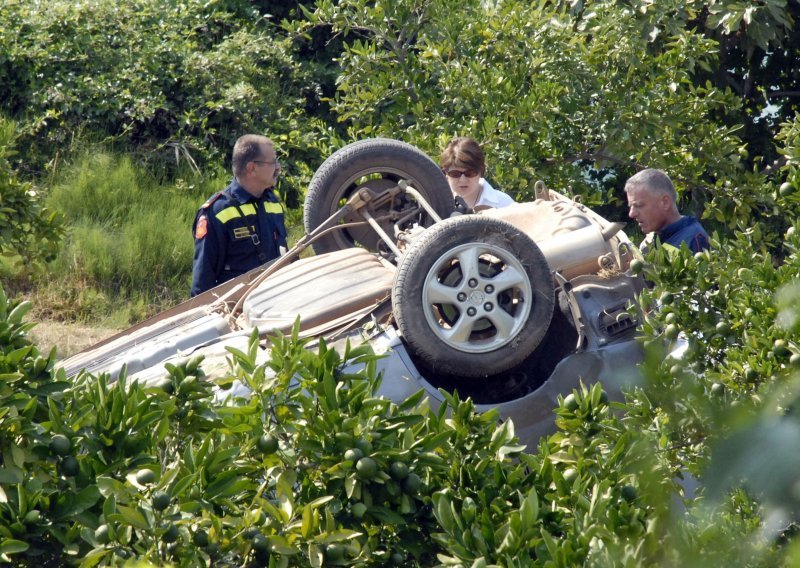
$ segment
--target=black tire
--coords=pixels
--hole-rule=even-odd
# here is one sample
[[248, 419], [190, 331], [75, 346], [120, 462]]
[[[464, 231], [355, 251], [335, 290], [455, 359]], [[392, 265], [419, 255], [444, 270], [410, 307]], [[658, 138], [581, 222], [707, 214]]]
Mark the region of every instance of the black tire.
[[[397, 140], [378, 138], [354, 142], [340, 149], [325, 160], [312, 177], [305, 200], [304, 211], [304, 224], [306, 232], [310, 232], [318, 227], [342, 206], [356, 191], [365, 186], [378, 191], [396, 186], [399, 180], [408, 180], [411, 186], [420, 192], [440, 217], [447, 218], [453, 209], [453, 199], [446, 179], [438, 166], [426, 155], [415, 147]], [[382, 240], [370, 226], [362, 226], [330, 232], [312, 245], [316, 253], [332, 252], [356, 246], [360, 246], [372, 251], [382, 250]], [[433, 225], [433, 219], [422, 210], [410, 196], [402, 196], [390, 207], [372, 212], [373, 216], [391, 213], [408, 213], [418, 208], [419, 214], [412, 219], [426, 227]], [[380, 224], [389, 235], [393, 234], [392, 222], [387, 221]], [[342, 223], [364, 221], [359, 215], [343, 218]]]
[[427, 230], [405, 253], [398, 267], [392, 291], [394, 315], [405, 342], [413, 354], [432, 372], [457, 377], [486, 377], [500, 373], [520, 363], [533, 352], [545, 336], [551, 320], [555, 301], [553, 277], [544, 255], [531, 239], [508, 222], [488, 217], [470, 215], [447, 219]]

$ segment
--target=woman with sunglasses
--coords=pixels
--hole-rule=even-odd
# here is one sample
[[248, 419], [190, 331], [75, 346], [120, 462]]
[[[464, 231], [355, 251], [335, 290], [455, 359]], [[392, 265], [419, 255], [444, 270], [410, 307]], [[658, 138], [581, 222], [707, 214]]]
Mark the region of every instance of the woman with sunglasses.
[[514, 203], [513, 199], [504, 192], [494, 189], [483, 177], [485, 170], [485, 161], [484, 154], [480, 146], [474, 139], [467, 137], [457, 137], [449, 142], [440, 157], [440, 165], [447, 178], [449, 185], [454, 197], [461, 197], [470, 209], [477, 211], [489, 208], [495, 208], [504, 207]]

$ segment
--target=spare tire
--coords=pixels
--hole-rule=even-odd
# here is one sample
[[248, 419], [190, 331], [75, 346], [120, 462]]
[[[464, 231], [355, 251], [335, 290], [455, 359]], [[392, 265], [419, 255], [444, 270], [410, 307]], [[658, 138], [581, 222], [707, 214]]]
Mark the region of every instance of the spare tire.
[[[366, 187], [379, 192], [396, 186], [398, 181], [406, 179], [414, 189], [418, 190], [440, 217], [448, 217], [453, 209], [453, 198], [445, 177], [435, 162], [414, 146], [392, 139], [377, 138], [354, 142], [340, 149], [325, 160], [312, 177], [305, 200], [304, 211], [304, 224], [306, 232], [312, 232], [341, 207], [347, 200], [361, 188]], [[330, 232], [311, 245], [317, 254], [359, 246], [375, 252], [381, 249], [382, 240], [370, 226], [364, 225]], [[416, 202], [410, 195], [402, 195], [389, 205], [372, 212], [373, 216], [391, 215], [395, 220], [407, 216], [405, 223], [410, 226], [414, 221], [427, 228], [435, 222]], [[389, 235], [393, 234], [393, 220], [383, 220], [380, 224]], [[358, 214], [343, 218], [342, 223], [364, 221]]]
[[506, 221], [477, 215], [449, 218], [430, 228], [416, 240], [404, 255], [397, 269], [392, 291], [394, 316], [408, 349], [432, 372], [458, 377], [489, 377], [516, 366], [533, 352], [545, 336], [551, 320], [555, 301], [553, 277], [545, 257], [532, 239]]

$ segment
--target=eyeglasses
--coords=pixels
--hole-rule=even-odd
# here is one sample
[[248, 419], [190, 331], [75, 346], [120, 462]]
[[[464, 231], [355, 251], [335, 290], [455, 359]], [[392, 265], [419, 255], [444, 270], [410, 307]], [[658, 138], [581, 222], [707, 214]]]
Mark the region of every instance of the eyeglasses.
[[273, 161], [253, 160], [251, 161], [254, 163], [261, 164], [276, 165], [280, 162], [277, 158]]
[[476, 177], [479, 173], [478, 171], [473, 169], [461, 170], [449, 169], [451, 170], [443, 170], [446, 175], [451, 178], [459, 178], [463, 175], [467, 177], [467, 178], [471, 178]]

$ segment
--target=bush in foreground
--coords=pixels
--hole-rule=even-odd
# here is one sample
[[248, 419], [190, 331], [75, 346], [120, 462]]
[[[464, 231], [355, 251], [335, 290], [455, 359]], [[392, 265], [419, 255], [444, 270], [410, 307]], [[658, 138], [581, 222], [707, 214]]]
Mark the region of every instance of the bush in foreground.
[[[375, 373], [376, 357], [368, 346], [348, 348], [342, 356], [321, 343], [314, 353], [295, 337], [274, 337], [270, 363], [255, 365], [256, 337], [248, 353], [231, 351], [231, 373], [222, 384], [238, 378], [252, 390], [252, 397], [217, 400], [197, 358], [169, 367], [169, 378], [150, 388], [124, 379], [111, 384], [105, 376], [82, 375], [70, 382], [54, 367], [55, 353], [43, 358], [25, 336], [31, 325], [21, 321], [29, 305], [2, 298], [0, 317], [3, 336], [0, 442], [2, 451], [0, 515], [0, 551], [4, 559], [28, 565], [45, 561], [86, 565], [112, 565], [133, 557], [156, 563], [223, 565], [268, 564], [277, 566], [487, 564], [529, 564], [532, 559], [580, 562], [600, 540], [614, 550], [630, 534], [644, 534], [651, 509], [627, 490], [626, 458], [605, 435], [616, 422], [599, 387], [578, 394], [578, 408], [559, 410], [566, 431], [542, 446], [538, 457], [522, 453], [510, 422], [499, 424], [496, 412], [477, 413], [472, 403], [449, 394], [441, 408], [432, 409], [420, 393], [399, 404], [374, 396], [381, 379]], [[572, 531], [575, 526], [607, 524], [614, 515], [613, 527], [594, 536]], [[576, 444], [588, 419], [595, 439], [584, 447]]]
[[22, 322], [30, 304], [0, 298], [0, 561], [26, 565], [120, 565], [133, 558], [159, 565], [270, 566], [515, 566], [700, 564], [723, 565], [745, 558], [748, 565], [770, 566], [793, 555], [791, 530], [765, 536], [762, 506], [745, 487], [725, 487], [716, 495], [717, 507], [696, 506], [683, 513], [678, 498], [683, 464], [706, 446], [676, 448], [683, 413], [636, 390], [628, 403], [610, 403], [599, 384], [568, 394], [555, 410], [556, 434], [541, 440], [535, 455], [517, 444], [512, 422], [499, 423], [496, 412], [477, 413], [472, 403], [447, 393], [440, 408], [432, 408], [421, 392], [399, 404], [374, 396], [382, 378], [376, 375], [376, 356], [368, 346], [347, 347], [342, 355], [320, 343], [315, 350], [295, 336], [273, 338], [269, 363], [256, 364], [258, 341], [255, 334], [246, 353], [230, 349], [230, 374], [217, 382], [222, 391], [238, 379], [253, 392], [248, 398], [223, 397], [203, 374], [201, 357], [166, 366], [170, 376], [151, 386], [83, 374], [70, 381], [55, 366], [55, 352], [43, 357], [25, 336], [32, 325]]

